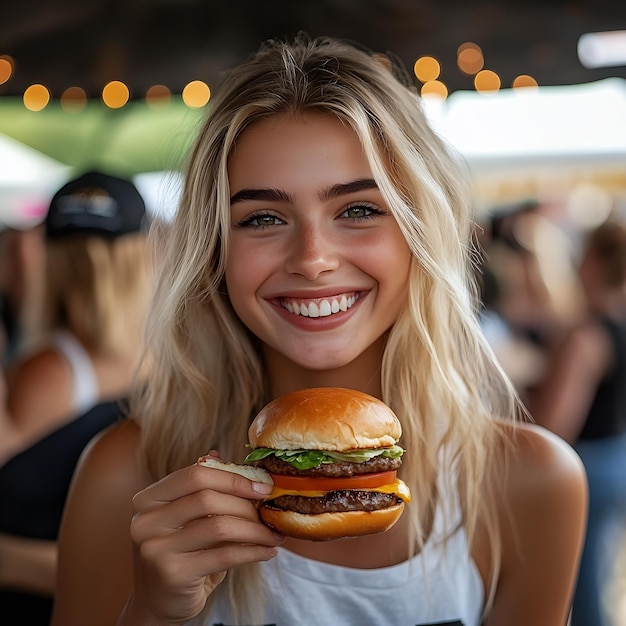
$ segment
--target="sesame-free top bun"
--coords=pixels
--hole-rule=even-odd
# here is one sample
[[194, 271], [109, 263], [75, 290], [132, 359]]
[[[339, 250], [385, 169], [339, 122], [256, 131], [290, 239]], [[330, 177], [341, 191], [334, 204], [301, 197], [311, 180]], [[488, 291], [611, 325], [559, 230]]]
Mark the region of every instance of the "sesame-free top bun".
[[268, 404], [258, 413], [249, 429], [248, 435], [251, 448], [331, 450], [335, 451], [387, 447], [396, 444], [401, 435], [401, 426], [397, 417], [387, 405], [373, 396], [354, 390], [342, 388], [309, 388], [282, 395]]

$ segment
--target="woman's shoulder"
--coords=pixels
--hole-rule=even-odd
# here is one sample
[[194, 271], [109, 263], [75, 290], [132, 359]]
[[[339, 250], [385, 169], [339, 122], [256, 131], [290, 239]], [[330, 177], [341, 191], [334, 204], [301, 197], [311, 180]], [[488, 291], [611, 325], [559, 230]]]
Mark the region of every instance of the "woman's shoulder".
[[[508, 615], [515, 614], [520, 617], [514, 624], [545, 624], [564, 623], [577, 569], [585, 528], [587, 508], [587, 491], [585, 471], [578, 455], [565, 441], [540, 426], [528, 423], [515, 424], [501, 423], [500, 427], [507, 443], [506, 470], [498, 477], [501, 482], [499, 509], [502, 546], [502, 558], [494, 607], [494, 623], [514, 623], [503, 619]], [[536, 606], [528, 606], [528, 597], [536, 598]]]
[[71, 371], [61, 354], [53, 346], [45, 346], [22, 357], [7, 368], [8, 409], [15, 426], [27, 436], [32, 433], [36, 435], [64, 421], [71, 407], [71, 398], [73, 379]]
[[531, 422], [513, 422], [497, 420], [497, 426], [502, 436], [502, 445], [498, 447], [501, 454], [500, 463], [495, 463], [499, 474], [492, 478], [499, 487], [498, 492], [501, 496], [500, 507], [506, 525], [508, 518], [514, 518], [521, 529], [527, 520], [531, 526], [543, 520], [549, 528], [555, 528], [558, 523], [566, 523], [584, 519], [586, 515], [587, 495], [586, 472], [579, 456], [570, 444], [544, 427]]
[[118, 492], [135, 493], [146, 485], [148, 480], [141, 468], [138, 452], [140, 443], [141, 430], [136, 421], [131, 418], [127, 418], [110, 426], [93, 438], [83, 452], [77, 468], [77, 474], [80, 478], [82, 483], [87, 483], [109, 493]]
[[520, 422], [514, 423], [503, 421], [498, 421], [498, 426], [508, 445], [503, 448], [508, 453], [509, 469], [507, 476], [511, 482], [510, 486], [522, 488], [526, 487], [538, 488], [534, 481], [540, 481], [544, 488], [550, 488], [550, 481], [563, 482], [585, 485], [585, 472], [581, 460], [575, 451], [567, 442], [544, 427], [531, 422]]

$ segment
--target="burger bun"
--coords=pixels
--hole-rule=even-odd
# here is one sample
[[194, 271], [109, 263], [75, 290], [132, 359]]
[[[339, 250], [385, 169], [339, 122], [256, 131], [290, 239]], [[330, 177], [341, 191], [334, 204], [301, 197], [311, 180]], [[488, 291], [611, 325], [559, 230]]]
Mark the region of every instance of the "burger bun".
[[396, 444], [401, 435], [401, 425], [397, 417], [388, 405], [373, 396], [351, 389], [329, 387], [303, 389], [280, 396], [262, 408], [253, 421], [247, 434], [252, 448], [264, 447], [283, 450], [298, 449], [341, 451], [387, 447]]
[[269, 473], [265, 470], [261, 468], [248, 465], [241, 465], [233, 463], [220, 461], [219, 459], [207, 455], [199, 458], [197, 464], [202, 466], [236, 474], [243, 476], [253, 481], [273, 485], [273, 481]]
[[357, 511], [324, 513], [313, 515], [301, 514], [294, 511], [282, 510], [266, 506], [262, 503], [259, 507], [259, 513], [261, 518], [267, 525], [286, 536], [313, 541], [325, 541], [386, 532], [399, 520], [404, 508], [404, 502], [393, 506], [373, 511]]

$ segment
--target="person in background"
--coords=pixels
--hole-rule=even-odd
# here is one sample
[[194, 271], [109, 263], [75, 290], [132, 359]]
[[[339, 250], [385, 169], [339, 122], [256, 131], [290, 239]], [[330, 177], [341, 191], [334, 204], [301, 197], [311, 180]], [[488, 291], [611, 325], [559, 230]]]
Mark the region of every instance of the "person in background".
[[[68, 499], [59, 540], [59, 569], [52, 626], [179, 624], [462, 624], [466, 626], [554, 626], [566, 622], [582, 541], [586, 499], [583, 468], [571, 448], [546, 430], [513, 418], [522, 412], [514, 388], [498, 366], [479, 326], [473, 268], [471, 204], [464, 170], [428, 125], [409, 75], [389, 59], [338, 40], [301, 36], [292, 41], [272, 41], [230, 74], [214, 99], [189, 160], [181, 202], [163, 247], [146, 342], [150, 376], [131, 401], [131, 418], [107, 430], [83, 455]], [[195, 463], [199, 457], [215, 449], [225, 461], [243, 462], [251, 418], [270, 400], [291, 391], [313, 387], [342, 387], [362, 391], [385, 401], [401, 419], [404, 454], [399, 473], [413, 495], [398, 523], [386, 533], [318, 543], [279, 536], [261, 522], [254, 503], [270, 493], [270, 486]], [[339, 497], [336, 504], [349, 508], [348, 498]]]
[[142, 329], [151, 287], [152, 262], [148, 240], [146, 212], [143, 199], [130, 180], [95, 171], [84, 174], [66, 184], [53, 196], [45, 222], [45, 284], [38, 314], [38, 341], [8, 369], [5, 396], [3, 430], [12, 429], [2, 440], [0, 474], [0, 608], [3, 624], [47, 625], [50, 621], [56, 566], [56, 541], [66, 496], [78, 457], [91, 438], [125, 414], [125, 403], [133, 383], [141, 347]]
[[589, 484], [589, 517], [585, 543], [572, 614], [572, 626], [615, 626], [622, 622], [612, 621], [607, 595], [626, 528], [626, 225], [618, 219], [609, 219], [586, 235], [579, 274], [586, 298], [585, 313], [581, 322], [566, 335], [553, 350], [546, 369], [546, 374], [529, 403], [529, 408], [535, 420], [574, 445], [586, 468]]
[[9, 226], [0, 232], [0, 359], [2, 366], [6, 368], [29, 343], [33, 321], [32, 317], [43, 286], [44, 228], [42, 224], [28, 225], [24, 223], [23, 227]]

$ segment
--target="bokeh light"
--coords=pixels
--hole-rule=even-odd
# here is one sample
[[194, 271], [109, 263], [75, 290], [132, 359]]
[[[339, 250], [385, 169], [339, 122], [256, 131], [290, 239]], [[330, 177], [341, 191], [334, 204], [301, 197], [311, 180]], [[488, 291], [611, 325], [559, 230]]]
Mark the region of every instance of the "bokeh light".
[[183, 90], [182, 95], [183, 100], [188, 107], [199, 108], [204, 106], [209, 102], [211, 94], [210, 89], [207, 84], [200, 80], [196, 80], [187, 84]]
[[148, 104], [152, 106], [153, 105], [167, 104], [171, 102], [172, 95], [171, 90], [167, 87], [161, 84], [157, 84], [152, 86], [147, 90], [145, 99]]
[[527, 88], [529, 87], [534, 88], [538, 87], [537, 81], [533, 77], [523, 74], [525, 75], [520, 75], [515, 78], [512, 84], [512, 88]]
[[114, 80], [105, 85], [102, 92], [102, 99], [106, 106], [115, 109], [123, 107], [128, 101], [130, 97], [130, 92], [127, 86], [123, 82]]
[[87, 102], [87, 96], [85, 90], [77, 86], [73, 86], [66, 89], [61, 96], [60, 102], [62, 107], [66, 112], [75, 113], [83, 109]]
[[11, 56], [6, 55], [2, 55], [0, 58], [0, 84], [4, 84], [10, 79], [13, 74], [14, 68], [14, 62]]
[[442, 82], [437, 80], [432, 80], [427, 82], [423, 85], [421, 89], [421, 93], [422, 97], [427, 96], [431, 96], [440, 98], [445, 100], [448, 95], [448, 89], [446, 85]]
[[474, 79], [474, 85], [477, 92], [484, 93], [498, 91], [501, 86], [501, 81], [498, 75], [493, 70], [482, 70], [477, 73]]
[[39, 84], [35, 84], [30, 86], [25, 90], [23, 98], [24, 106], [31, 111], [40, 111], [46, 107], [50, 100], [50, 93], [44, 85]]
[[472, 42], [466, 42], [457, 48], [457, 65], [462, 72], [468, 75], [474, 75], [484, 68], [484, 59], [482, 49], [476, 44]]
[[436, 80], [439, 76], [441, 71], [440, 63], [433, 57], [427, 56], [423, 56], [416, 60], [414, 67], [414, 72], [416, 76], [421, 82], [425, 83]]

